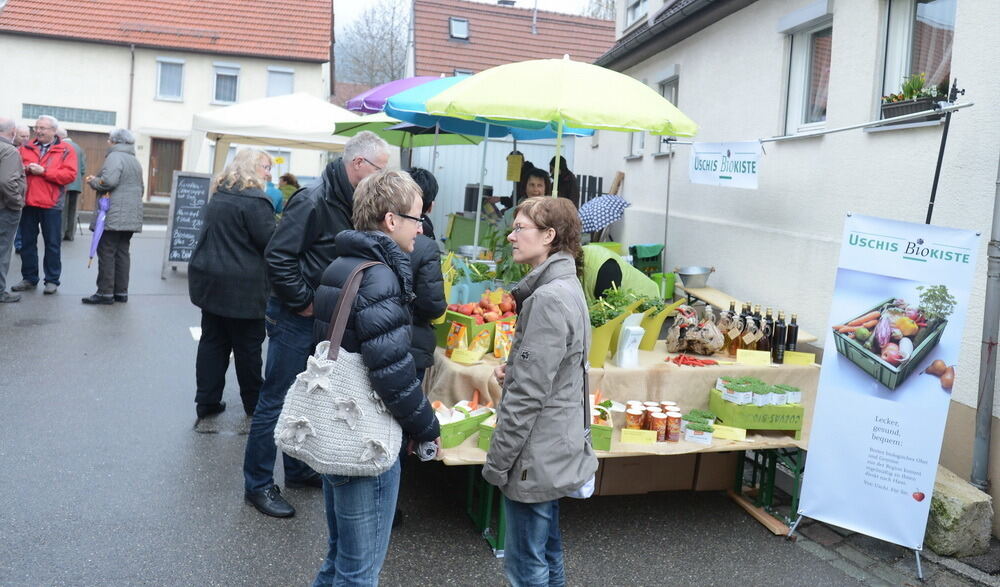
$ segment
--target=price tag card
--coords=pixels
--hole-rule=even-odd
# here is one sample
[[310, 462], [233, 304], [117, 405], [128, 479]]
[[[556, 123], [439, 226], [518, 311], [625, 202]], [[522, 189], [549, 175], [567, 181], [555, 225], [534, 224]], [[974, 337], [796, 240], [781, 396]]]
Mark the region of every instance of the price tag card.
[[746, 429], [739, 428], [715, 424], [714, 427], [714, 432], [713, 434], [714, 438], [738, 441], [746, 441]]
[[743, 349], [739, 349], [737, 352], [736, 362], [740, 364], [758, 366], [769, 366], [771, 363], [771, 354], [767, 351], [756, 351]]
[[784, 356], [784, 364], [803, 365], [814, 365], [816, 357], [814, 353], [808, 353], [793, 351], [785, 351]]
[[627, 444], [654, 444], [657, 440], [657, 435], [656, 431], [649, 430], [627, 429], [621, 429], [621, 435], [620, 442]]

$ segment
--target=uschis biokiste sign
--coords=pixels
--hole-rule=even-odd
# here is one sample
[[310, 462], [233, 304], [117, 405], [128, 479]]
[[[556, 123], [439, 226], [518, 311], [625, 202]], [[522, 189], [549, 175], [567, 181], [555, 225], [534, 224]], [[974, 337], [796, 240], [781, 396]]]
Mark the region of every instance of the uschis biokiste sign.
[[975, 232], [854, 215], [846, 220], [829, 322], [799, 510], [799, 514], [914, 549], [922, 547], [954, 377], [963, 377], [958, 367], [961, 342], [979, 239]]
[[758, 166], [761, 149], [759, 142], [738, 142], [734, 143], [693, 143], [689, 166], [689, 179], [693, 183], [751, 189], [758, 189]]

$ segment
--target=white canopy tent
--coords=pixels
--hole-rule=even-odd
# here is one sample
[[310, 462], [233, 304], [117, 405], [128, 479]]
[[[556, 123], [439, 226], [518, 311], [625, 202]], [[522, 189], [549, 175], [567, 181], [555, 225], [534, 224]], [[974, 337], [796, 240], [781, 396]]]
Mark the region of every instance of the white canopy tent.
[[212, 174], [216, 173], [224, 166], [229, 147], [233, 143], [274, 147], [308, 149], [342, 152], [349, 137], [336, 136], [332, 134], [335, 124], [359, 120], [358, 115], [309, 94], [297, 93], [286, 95], [259, 99], [201, 113], [194, 115], [187, 167], [192, 168], [198, 162], [203, 141], [199, 139], [202, 133], [209, 139], [215, 141], [215, 148]]

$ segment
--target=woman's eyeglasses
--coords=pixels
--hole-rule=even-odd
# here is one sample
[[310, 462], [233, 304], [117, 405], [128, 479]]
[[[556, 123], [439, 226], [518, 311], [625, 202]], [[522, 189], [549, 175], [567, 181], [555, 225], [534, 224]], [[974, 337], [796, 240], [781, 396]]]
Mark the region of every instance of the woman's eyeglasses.
[[422, 224], [424, 218], [420, 217], [416, 217], [401, 213], [396, 213], [396, 215], [406, 219], [411, 220], [419, 224]]

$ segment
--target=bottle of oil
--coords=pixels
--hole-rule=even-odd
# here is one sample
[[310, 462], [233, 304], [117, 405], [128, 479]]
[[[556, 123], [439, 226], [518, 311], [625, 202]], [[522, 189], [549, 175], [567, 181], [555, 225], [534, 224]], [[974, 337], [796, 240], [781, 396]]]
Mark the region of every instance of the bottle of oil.
[[724, 337], [724, 344], [723, 349], [728, 350], [731, 340], [731, 338], [729, 334], [733, 327], [736, 314], [735, 307], [735, 301], [730, 301], [730, 305], [729, 310], [722, 310], [718, 324]]
[[760, 336], [763, 318], [761, 315], [760, 309], [761, 309], [759, 304], [755, 304], [753, 307], [753, 312], [751, 316], [754, 326], [751, 330], [756, 333], [754, 337], [757, 339], [745, 346], [750, 350], [762, 350], [759, 348]]
[[774, 330], [773, 339], [774, 343], [771, 351], [772, 355], [772, 361], [777, 364], [783, 364], [787, 333], [785, 321], [785, 316], [782, 310], [778, 315], [778, 319], [774, 325]]
[[791, 321], [787, 327], [786, 350], [789, 351], [795, 351], [797, 347], [797, 341], [799, 329], [797, 322], [797, 314], [791, 314]]
[[[731, 331], [729, 334], [729, 342], [727, 348], [727, 354], [732, 357], [736, 356], [739, 349], [743, 348], [743, 343], [742, 336], [745, 325], [745, 317], [741, 314], [735, 312], [735, 305], [733, 305], [733, 313], [731, 323]], [[744, 304], [744, 311], [746, 306]]]
[[757, 342], [757, 350], [764, 351], [769, 351], [772, 349], [773, 321], [772, 308], [767, 308], [766, 313], [761, 324], [761, 337]]

